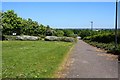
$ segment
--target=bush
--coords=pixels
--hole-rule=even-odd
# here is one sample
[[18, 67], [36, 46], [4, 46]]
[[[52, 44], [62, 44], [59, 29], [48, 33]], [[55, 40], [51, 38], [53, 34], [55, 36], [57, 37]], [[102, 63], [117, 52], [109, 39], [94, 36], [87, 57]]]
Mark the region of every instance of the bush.
[[84, 37], [91, 36], [91, 30], [82, 30], [79, 32], [79, 36], [81, 37], [82, 40]]
[[71, 42], [75, 42], [76, 41], [75, 38], [69, 37], [63, 37], [51, 36], [46, 36], [45, 39], [45, 41], [58, 41]]
[[74, 37], [74, 32], [71, 30], [64, 30], [64, 36], [70, 37]]
[[100, 48], [106, 50], [107, 50], [108, 53], [112, 53], [117, 55], [120, 54], [120, 43], [117, 48], [115, 48], [114, 43], [104, 43], [92, 42], [88, 40], [85, 40], [85, 42], [89, 43], [89, 44], [94, 46], [98, 48]]
[[60, 37], [64, 36], [64, 32], [62, 30], [58, 30], [56, 33], [56, 36]]
[[113, 47], [109, 48], [111, 49], [106, 52], [111, 53], [112, 53], [116, 55], [120, 55], [120, 43], [117, 48]]
[[45, 39], [47, 41], [57, 41], [57, 37], [55, 36], [46, 36]]
[[91, 36], [89, 36], [82, 39], [87, 40], [98, 42], [101, 43], [109, 43], [114, 41], [115, 37], [115, 35], [111, 33], [102, 33], [104, 34], [99, 34]]
[[63, 36], [62, 41], [69, 42], [75, 42], [75, 39], [70, 37], [64, 37]]
[[6, 35], [2, 35], [2, 40], [16, 40], [16, 36], [8, 35], [10, 36]]
[[31, 36], [24, 35], [22, 36], [16, 36], [16, 40], [34, 40], [32, 41], [36, 40], [39, 40], [40, 38], [41, 37]]
[[45, 38], [45, 35], [38, 34], [39, 37], [44, 38]]

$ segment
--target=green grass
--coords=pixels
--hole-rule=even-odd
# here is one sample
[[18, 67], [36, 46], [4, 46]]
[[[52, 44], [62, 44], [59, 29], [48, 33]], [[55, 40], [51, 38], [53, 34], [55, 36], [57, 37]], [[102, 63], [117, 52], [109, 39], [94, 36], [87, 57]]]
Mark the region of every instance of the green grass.
[[54, 77], [54, 74], [58, 69], [60, 65], [64, 59], [66, 55], [70, 49], [72, 47], [73, 43], [63, 42], [54, 42], [36, 41], [4, 41], [2, 42], [3, 48], [2, 46], [3, 51], [2, 56], [2, 77], [5, 78], [36, 78], [49, 78]]

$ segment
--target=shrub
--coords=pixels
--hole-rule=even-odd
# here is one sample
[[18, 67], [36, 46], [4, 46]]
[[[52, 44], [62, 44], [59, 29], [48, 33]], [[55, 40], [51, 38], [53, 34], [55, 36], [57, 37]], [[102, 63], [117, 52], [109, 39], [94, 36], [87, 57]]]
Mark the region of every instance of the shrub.
[[58, 30], [56, 33], [56, 36], [60, 37], [64, 36], [64, 32], [62, 30]]
[[64, 36], [71, 37], [75, 36], [74, 35], [74, 32], [71, 30], [65, 30], [64, 32]]
[[89, 44], [94, 46], [98, 48], [104, 49], [105, 50], [109, 53], [112, 53], [118, 55], [120, 54], [120, 45], [119, 43], [117, 48], [115, 48], [114, 43], [104, 43], [92, 42], [89, 40], [85, 40], [85, 42], [89, 43]]
[[71, 42], [75, 42], [76, 41], [75, 38], [69, 37], [63, 37], [51, 36], [46, 36], [45, 39], [45, 41], [58, 41]]
[[114, 46], [110, 48], [107, 52], [110, 53], [112, 53], [116, 55], [120, 55], [120, 43], [116, 49]]
[[39, 37], [44, 38], [45, 38], [45, 35], [38, 34]]
[[79, 36], [81, 37], [82, 40], [84, 37], [91, 36], [91, 30], [82, 30], [79, 32]]
[[82, 39], [87, 40], [98, 42], [101, 43], [109, 43], [114, 41], [115, 35], [111, 33], [102, 33], [104, 34], [99, 34], [91, 36], [89, 36]]
[[16, 36], [8, 35], [10, 36], [6, 35], [3, 35], [2, 38], [2, 40], [16, 40]]
[[34, 40], [32, 41], [36, 40], [39, 40], [40, 38], [41, 37], [31, 36], [24, 35], [22, 36], [16, 36], [16, 40]]
[[57, 41], [57, 37], [55, 36], [46, 36], [45, 39], [47, 41]]
[[71, 37], [64, 37], [60, 40], [62, 41], [69, 42], [75, 42], [75, 39]]

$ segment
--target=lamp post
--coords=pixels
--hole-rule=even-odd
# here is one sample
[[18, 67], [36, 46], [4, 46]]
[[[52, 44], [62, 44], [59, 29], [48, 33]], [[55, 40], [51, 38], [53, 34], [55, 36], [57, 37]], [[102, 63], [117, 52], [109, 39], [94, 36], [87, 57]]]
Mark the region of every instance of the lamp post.
[[118, 18], [117, 20], [118, 16], [118, 0], [116, 0], [116, 10], [115, 23], [115, 48], [117, 48], [117, 24]]
[[91, 21], [91, 32], [93, 29], [93, 21]]

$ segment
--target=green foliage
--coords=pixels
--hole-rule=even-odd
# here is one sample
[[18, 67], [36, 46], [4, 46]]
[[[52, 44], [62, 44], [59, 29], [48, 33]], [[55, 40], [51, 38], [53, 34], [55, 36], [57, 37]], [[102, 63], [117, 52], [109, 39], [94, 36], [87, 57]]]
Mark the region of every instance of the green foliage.
[[74, 35], [74, 32], [71, 30], [64, 30], [64, 36], [71, 37], [75, 36]]
[[115, 42], [114, 44], [115, 40], [115, 31], [113, 30], [101, 30], [97, 32], [95, 33], [97, 34], [90, 35], [83, 38], [85, 41], [94, 46], [100, 48], [107, 50], [107, 52], [115, 54], [120, 54], [120, 33], [118, 29], [118, 31], [117, 42], [118, 40], [117, 44], [118, 42], [118, 46], [119, 47], [115, 48]]
[[84, 30], [80, 30], [79, 34], [78, 32], [79, 37], [80, 35], [82, 39], [86, 37], [90, 37], [96, 35], [108, 34], [109, 33], [114, 34], [114, 30], [108, 30], [110, 29], [106, 30], [108, 29], [101, 30], [103, 29], [97, 31], [95, 30], [83, 29]]
[[117, 48], [115, 48], [115, 44], [113, 43], [104, 43], [92, 42], [88, 40], [84, 40], [91, 45], [96, 46], [94, 47], [100, 48], [106, 50], [107, 50], [108, 53], [112, 53], [117, 55], [120, 54], [120, 44], [118, 44]]
[[113, 47], [107, 51], [109, 52], [107, 53], [113, 53], [117, 55], [119, 55], [120, 53], [120, 44], [116, 47], [118, 48]]
[[83, 39], [84, 37], [91, 36], [91, 31], [89, 30], [81, 30], [78, 35]]
[[41, 24], [39, 26], [38, 22], [34, 21], [33, 20], [29, 18], [27, 19], [23, 19], [17, 16], [17, 15], [13, 10], [9, 10], [5, 12], [1, 12], [2, 14], [2, 27], [3, 25], [2, 31], [3, 35], [12, 35], [12, 33], [17, 33], [17, 35], [22, 35], [20, 34], [29, 35], [33, 35], [38, 36], [39, 34], [44, 35], [45, 35], [46, 31], [47, 26], [46, 28], [45, 26]]
[[39, 36], [45, 36], [46, 31], [46, 27], [44, 25], [40, 24], [41, 25], [37, 28], [37, 32]]
[[67, 53], [72, 46], [73, 45], [72, 43], [60, 42], [53, 42], [35, 41], [3, 41], [2, 44], [3, 44], [2, 49], [3, 49], [2, 62], [2, 77], [5, 78], [50, 78], [54, 77], [55, 74], [54, 74], [58, 69], [59, 66], [63, 61], [67, 54]]
[[71, 42], [76, 42], [76, 38], [68, 37], [63, 37], [51, 36], [46, 36], [45, 39], [45, 41], [58, 41]]
[[4, 35], [4, 39], [2, 40], [16, 40], [16, 36], [12, 36]]
[[46, 36], [53, 36], [55, 32], [56, 31], [50, 29], [46, 31]]
[[[114, 42], [115, 40], [115, 34], [108, 32], [109, 33], [104, 33], [98, 34], [91, 36], [85, 37], [82, 39], [87, 40], [98, 42], [105, 43], [107, 43]], [[118, 42], [119, 44], [120, 36], [116, 37], [118, 38]]]
[[[50, 28], [50, 26], [49, 25], [45, 26], [41, 24], [38, 23], [38, 22], [31, 20], [33, 19], [27, 18], [29, 19], [24, 19], [20, 17], [12, 10], [9, 10], [5, 12], [0, 12], [0, 24], [2, 24], [2, 26], [0, 26], [0, 35], [2, 31], [3, 35], [12, 35], [12, 33], [17, 33], [17, 35], [24, 35], [39, 36], [43, 38], [46, 36], [56, 36], [60, 37], [64, 36], [77, 38], [75, 37], [79, 36], [83, 39], [85, 39], [93, 41], [106, 43], [113, 42], [114, 40], [114, 30], [102, 30], [94, 31], [87, 29], [55, 29], [57, 30]], [[120, 43], [120, 32], [118, 32], [118, 43]]]
[[56, 35], [56, 36], [60, 37], [64, 36], [64, 32], [61, 30], [57, 30]]
[[75, 38], [69, 37], [64, 37], [60, 40], [62, 41], [69, 42], [75, 42]]
[[2, 13], [2, 19], [3, 33], [6, 34], [12, 34], [13, 31], [18, 30], [19, 31], [18, 27], [22, 27], [21, 26], [17, 24], [22, 23], [18, 20], [21, 19], [17, 17], [17, 13], [16, 15], [13, 10], [9, 10], [6, 12]]

